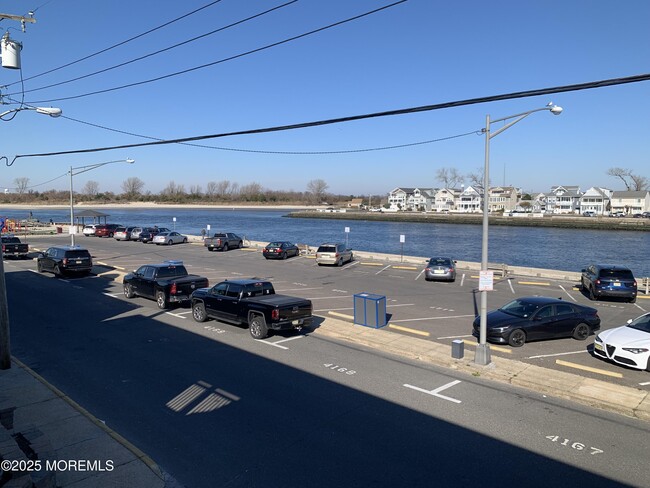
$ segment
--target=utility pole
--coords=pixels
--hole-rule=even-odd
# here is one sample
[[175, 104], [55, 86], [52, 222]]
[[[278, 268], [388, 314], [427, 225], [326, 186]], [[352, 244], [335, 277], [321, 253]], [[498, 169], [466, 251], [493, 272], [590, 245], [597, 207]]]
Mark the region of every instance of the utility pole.
[[[10, 334], [9, 329], [9, 316], [5, 277], [4, 268], [4, 255], [0, 247], [0, 370], [11, 369]], [[0, 41], [2, 56], [2, 66], [7, 68], [20, 69], [20, 51], [22, 45], [11, 40], [7, 32]], [[25, 23], [35, 23], [36, 21], [31, 15], [27, 17], [9, 14], [0, 13], [0, 19], [7, 19], [19, 21], [21, 22], [22, 31], [25, 32]]]

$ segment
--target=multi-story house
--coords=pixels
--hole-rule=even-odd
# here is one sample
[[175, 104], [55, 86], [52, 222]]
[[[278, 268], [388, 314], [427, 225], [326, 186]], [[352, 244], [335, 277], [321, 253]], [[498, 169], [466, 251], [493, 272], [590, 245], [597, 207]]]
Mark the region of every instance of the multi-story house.
[[553, 186], [550, 192], [545, 194], [546, 204], [546, 212], [556, 214], [571, 214], [578, 213], [580, 206], [580, 198], [582, 194], [578, 186]]
[[407, 199], [407, 209], [414, 211], [431, 211], [433, 207], [434, 199], [435, 192], [436, 190], [432, 188], [415, 188], [412, 194]]
[[482, 199], [482, 188], [480, 191], [470, 186], [469, 186], [461, 192], [456, 201], [456, 212], [471, 213], [481, 212], [482, 206], [481, 207]]
[[442, 188], [435, 193], [434, 198], [433, 210], [437, 212], [449, 211], [450, 212], [456, 210], [456, 204], [462, 191], [461, 189]]
[[611, 198], [611, 213], [622, 212], [627, 215], [632, 215], [645, 212], [650, 211], [650, 191], [646, 190], [641, 191], [613, 191]]
[[494, 187], [489, 189], [489, 212], [494, 212], [498, 211], [509, 212], [515, 210], [522, 192], [513, 187]]
[[405, 210], [407, 207], [407, 200], [413, 193], [416, 188], [399, 187], [391, 191], [388, 196], [388, 202], [390, 209], [395, 210]]
[[592, 212], [598, 215], [604, 215], [608, 213], [610, 209], [610, 200], [613, 192], [609, 189], [598, 187], [592, 187], [582, 194], [580, 198], [580, 206], [579, 211], [581, 214], [585, 212]]

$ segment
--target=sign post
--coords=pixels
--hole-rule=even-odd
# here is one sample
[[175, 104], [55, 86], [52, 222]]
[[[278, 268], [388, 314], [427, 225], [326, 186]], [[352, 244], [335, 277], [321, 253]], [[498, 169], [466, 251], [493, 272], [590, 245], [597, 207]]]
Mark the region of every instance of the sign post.
[[401, 234], [400, 237], [401, 250], [400, 255], [400, 262], [403, 262], [403, 251], [405, 240], [405, 235]]

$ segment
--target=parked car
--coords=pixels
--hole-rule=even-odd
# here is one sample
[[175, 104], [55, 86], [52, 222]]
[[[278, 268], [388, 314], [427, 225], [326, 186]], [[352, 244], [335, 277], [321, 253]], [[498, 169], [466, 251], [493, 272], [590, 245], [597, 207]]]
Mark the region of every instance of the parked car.
[[132, 231], [131, 232], [131, 240], [136, 241], [140, 240], [140, 233], [142, 232], [143, 228], [141, 227], [133, 227]]
[[104, 224], [102, 225], [97, 225], [95, 228], [95, 237], [107, 237], [112, 238], [117, 228], [123, 227], [119, 224]]
[[[584, 340], [600, 327], [600, 319], [597, 309], [563, 301], [559, 299], [538, 296], [518, 298], [508, 303], [502, 307], [487, 314], [487, 341], [508, 344], [513, 347], [521, 347], [528, 341], [572, 337], [578, 340]], [[480, 334], [480, 315], [473, 322], [473, 335], [478, 338]]]
[[91, 255], [87, 249], [76, 246], [56, 246], [48, 248], [45, 252], [40, 253], [37, 258], [37, 268], [38, 272], [52, 272], [58, 276], [62, 276], [66, 274], [79, 274], [88, 275], [92, 268], [93, 264]]
[[6, 257], [11, 257], [23, 259], [27, 257], [29, 252], [29, 245], [26, 243], [22, 243], [20, 239], [16, 236], [12, 235], [2, 235], [1, 238], [2, 251], [2, 255], [0, 258], [1, 260], [2, 256]]
[[164, 244], [169, 245], [187, 243], [187, 237], [177, 232], [173, 231], [169, 231], [167, 232], [161, 232], [154, 236], [151, 243], [158, 245]]
[[156, 300], [159, 309], [166, 309], [170, 303], [178, 303], [189, 300], [191, 293], [197, 289], [209, 287], [209, 283], [207, 278], [197, 275], [189, 274], [182, 261], [167, 261], [157, 264], [149, 264], [141, 266], [135, 271], [126, 275], [123, 279], [124, 296], [129, 299], [139, 296]]
[[643, 218], [650, 218], [650, 212], [644, 212], [641, 214]]
[[132, 238], [132, 234], [135, 228], [137, 227], [126, 227], [122, 226], [115, 229], [114, 236], [113, 236], [117, 241], [126, 240], [131, 240]]
[[607, 330], [599, 333], [596, 337], [594, 344], [594, 354], [598, 357], [609, 360], [615, 363], [637, 369], [650, 371], [650, 313], [647, 313], [635, 319], [627, 321], [627, 325]]
[[86, 236], [93, 236], [95, 235], [95, 231], [96, 225], [85, 225], [83, 229], [82, 230], [83, 235]]
[[147, 243], [152, 242], [153, 238], [159, 233], [164, 232], [170, 232], [170, 229], [162, 227], [146, 227], [148, 228], [143, 228], [139, 235], [139, 240], [143, 243]]
[[264, 257], [267, 259], [285, 259], [290, 256], [300, 256], [300, 251], [297, 245], [289, 242], [283, 241], [275, 241], [266, 245], [262, 252]]
[[441, 280], [446, 281], [455, 281], [456, 277], [456, 269], [455, 267], [456, 261], [448, 257], [434, 257], [429, 260], [424, 271], [425, 281], [437, 281]]
[[353, 260], [353, 254], [351, 249], [347, 249], [346, 245], [342, 243], [326, 243], [319, 246], [316, 253], [316, 261], [319, 266], [324, 264], [341, 266], [344, 264]]
[[626, 215], [624, 212], [620, 211], [618, 211], [610, 213], [610, 217], [621, 218], [626, 217]]
[[630, 303], [635, 303], [637, 294], [637, 283], [631, 270], [622, 266], [603, 264], [593, 264], [582, 270], [581, 285], [583, 290], [592, 301], [602, 297], [614, 297], [627, 299]]
[[586, 217], [595, 217], [596, 215], [597, 214], [593, 211], [584, 211], [582, 215]]
[[204, 247], [208, 247], [208, 251], [222, 250], [220, 251], [228, 251], [228, 249], [241, 248], [243, 245], [243, 239], [239, 236], [233, 233], [225, 232], [227, 233], [216, 233], [211, 237], [204, 238]]
[[192, 308], [192, 314], [195, 321], [203, 322], [209, 318], [231, 323], [248, 325], [251, 336], [256, 339], [266, 338], [270, 330], [286, 330], [299, 329], [312, 323], [312, 302], [306, 299], [276, 294], [272, 282], [255, 279], [230, 280], [219, 283], [211, 288], [198, 289], [191, 294]]

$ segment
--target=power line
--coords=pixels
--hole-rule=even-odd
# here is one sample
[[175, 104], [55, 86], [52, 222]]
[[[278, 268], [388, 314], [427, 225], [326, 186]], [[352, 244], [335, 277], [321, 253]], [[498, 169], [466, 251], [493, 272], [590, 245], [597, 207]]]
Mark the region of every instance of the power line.
[[35, 104], [56, 102], [87, 97], [151, 83], [181, 75], [247, 56], [256, 53], [303, 38], [362, 18], [379, 12], [403, 3], [409, 0], [400, 0], [391, 4], [357, 15], [299, 35], [295, 36], [251, 50], [208, 63], [154, 78], [110, 88], [73, 96], [45, 100], [31, 101], [29, 103]]
[[248, 135], [283, 131], [328, 125], [367, 119], [416, 113], [490, 102], [568, 92], [634, 83], [650, 80], [650, 74], [638, 75], [548, 88], [538, 89], [442, 103], [402, 109], [336, 118], [281, 126], [277, 126], [224, 133], [198, 136], [168, 140], [114, 146], [56, 152], [18, 155], [10, 162], [6, 156], [2, 156], [0, 160], [4, 159], [7, 166], [11, 166], [18, 158], [31, 157], [39, 157], [98, 152], [110, 150], [182, 143], [241, 135]]
[[[255, 19], [297, 2], [299, 0], [292, 0], [288, 2], [238, 21], [203, 34], [159, 50], [144, 55], [119, 64], [108, 67], [91, 73], [67, 80], [36, 88], [24, 91], [21, 93], [29, 93], [59, 86], [84, 79], [113, 70], [154, 56], [193, 42], [244, 23]], [[12, 93], [5, 96], [11, 96], [19, 93]]]
[[[22, 81], [28, 81], [73, 65], [99, 55], [133, 41], [170, 25], [192, 15], [213, 5], [220, 2], [222, 0], [215, 0], [201, 7], [156, 27], [106, 48], [76, 60], [33, 76], [27, 78]], [[11, 86], [16, 83], [5, 85], [7, 87]]]

